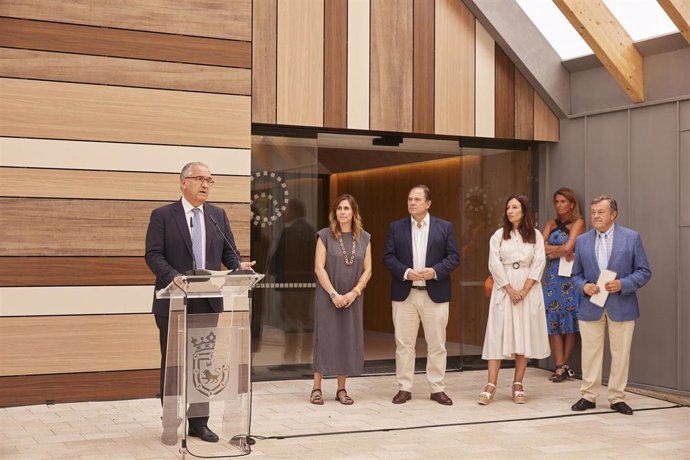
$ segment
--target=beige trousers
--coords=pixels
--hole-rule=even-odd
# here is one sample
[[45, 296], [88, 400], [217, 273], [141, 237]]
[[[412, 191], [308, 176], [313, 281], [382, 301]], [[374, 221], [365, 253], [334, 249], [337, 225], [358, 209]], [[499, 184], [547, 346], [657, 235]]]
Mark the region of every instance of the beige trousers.
[[426, 374], [432, 393], [444, 391], [445, 385], [444, 381], [446, 366], [447, 351], [445, 346], [446, 338], [446, 330], [449, 312], [449, 303], [436, 303], [431, 300], [426, 291], [412, 289], [407, 299], [401, 302], [392, 301], [393, 322], [395, 329], [396, 351], [396, 374], [399, 390], [412, 391], [415, 363], [415, 349], [420, 320], [423, 326], [427, 347], [427, 361]]
[[635, 320], [618, 322], [609, 319], [605, 309], [602, 318], [598, 321], [579, 321], [580, 332], [582, 341], [582, 364], [583, 376], [581, 390], [583, 398], [594, 403], [601, 391], [603, 357], [606, 329], [607, 324], [611, 357], [611, 366], [608, 383], [608, 401], [613, 404], [624, 400], [624, 393], [628, 380], [630, 351], [635, 323]]

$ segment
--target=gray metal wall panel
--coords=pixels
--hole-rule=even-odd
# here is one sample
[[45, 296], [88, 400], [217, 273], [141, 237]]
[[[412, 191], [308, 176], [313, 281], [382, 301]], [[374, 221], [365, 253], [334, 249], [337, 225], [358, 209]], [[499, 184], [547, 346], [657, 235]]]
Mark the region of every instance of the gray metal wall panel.
[[598, 68], [589, 69], [571, 74], [571, 106], [572, 114], [580, 114], [597, 110], [602, 110], [615, 107], [621, 107], [630, 105], [630, 100], [604, 67], [596, 67]]
[[584, 205], [585, 210], [589, 210], [589, 203], [593, 197], [604, 194], [611, 196], [617, 200], [619, 210], [618, 221], [626, 227], [629, 223], [629, 178], [628, 125], [628, 116], [626, 111], [611, 113], [588, 117], [587, 122], [586, 159], [587, 187]]
[[680, 132], [680, 217], [680, 226], [690, 226], [690, 130]]
[[680, 131], [685, 131], [690, 130], [690, 100], [680, 101]]
[[674, 388], [677, 384], [678, 338], [677, 334], [678, 252], [678, 221], [677, 217], [678, 201], [678, 140], [677, 108], [675, 103], [632, 109], [630, 124], [630, 181], [632, 185], [630, 195], [630, 227], [638, 231], [642, 238], [654, 274], [650, 283], [638, 292], [642, 314], [636, 326], [631, 356], [630, 379], [635, 382]]
[[[548, 206], [543, 208], [546, 212], [547, 219], [555, 217], [551, 199], [553, 192], [561, 187], [568, 187], [574, 190], [580, 202], [581, 209], [588, 215], [584, 200], [585, 196], [585, 123], [584, 118], [568, 119], [561, 120], [560, 131], [560, 143], [549, 145], [549, 161], [550, 171], [546, 193]], [[545, 221], [543, 219], [542, 228]]]
[[689, 95], [690, 87], [690, 48], [686, 48], [650, 56], [644, 59], [644, 75], [645, 97], [645, 101], [653, 101], [667, 99], [676, 97], [681, 94]]
[[680, 273], [680, 278], [686, 281], [680, 284], [680, 304], [678, 322], [678, 330], [683, 332], [679, 336], [679, 357], [678, 361], [679, 371], [679, 390], [690, 391], [690, 357], [690, 334], [686, 333], [690, 330], [690, 282], [686, 282], [690, 279], [690, 227], [684, 227], [680, 229], [680, 258], [681, 262]]

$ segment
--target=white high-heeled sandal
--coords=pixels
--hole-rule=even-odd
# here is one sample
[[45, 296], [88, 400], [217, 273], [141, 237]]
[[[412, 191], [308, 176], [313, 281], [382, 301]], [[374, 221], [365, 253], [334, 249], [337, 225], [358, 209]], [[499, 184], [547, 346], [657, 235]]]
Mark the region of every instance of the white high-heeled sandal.
[[482, 391], [479, 395], [478, 403], [482, 405], [488, 405], [494, 398], [495, 393], [496, 389], [496, 385], [491, 383], [487, 383], [484, 387], [492, 387], [494, 392]]
[[524, 388], [522, 382], [513, 382], [512, 390], [513, 394], [513, 401], [517, 404], [523, 404], [527, 402], [526, 394], [524, 391], [520, 390], [516, 390], [515, 387], [517, 385], [523, 386], [523, 390]]

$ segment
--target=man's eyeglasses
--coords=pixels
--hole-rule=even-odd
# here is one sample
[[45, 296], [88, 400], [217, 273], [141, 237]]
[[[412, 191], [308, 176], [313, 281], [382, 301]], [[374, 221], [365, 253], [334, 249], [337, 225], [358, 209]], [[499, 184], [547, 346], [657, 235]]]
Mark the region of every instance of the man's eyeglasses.
[[205, 182], [209, 185], [207, 186], [212, 186], [215, 182], [212, 177], [196, 176], [186, 176], [185, 179], [189, 179], [197, 181], [201, 183]]

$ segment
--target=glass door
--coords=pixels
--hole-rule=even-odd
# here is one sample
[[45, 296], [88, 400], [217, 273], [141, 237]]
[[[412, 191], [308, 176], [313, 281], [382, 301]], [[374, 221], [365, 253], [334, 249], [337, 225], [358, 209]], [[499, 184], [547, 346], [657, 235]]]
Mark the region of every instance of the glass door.
[[488, 266], [489, 238], [502, 224], [506, 199], [511, 195], [521, 193], [529, 197], [534, 209], [534, 187], [536, 183], [533, 167], [536, 163], [531, 151], [519, 150], [462, 148], [461, 167], [460, 194], [457, 199], [461, 210], [460, 230], [458, 238], [461, 249], [462, 262], [459, 271], [460, 322], [459, 326], [462, 344], [463, 368], [486, 367], [486, 362], [481, 360], [484, 337], [488, 315], [488, 299], [483, 292], [484, 281], [489, 275]]
[[[431, 215], [450, 221], [455, 225], [457, 243], [461, 253], [461, 265], [452, 275], [453, 288], [447, 332], [448, 371], [485, 365], [481, 357], [489, 303], [483, 292], [484, 281], [488, 275], [488, 244], [491, 234], [500, 226], [506, 197], [516, 193], [534, 197], [534, 154], [525, 150], [460, 148], [457, 141], [429, 139], [386, 139], [382, 142], [373, 136], [334, 134], [319, 134], [318, 138], [263, 136], [253, 136], [252, 153], [251, 258], [257, 261], [256, 271], [266, 274], [266, 279], [253, 292], [252, 340], [254, 379], [308, 378], [312, 376], [314, 301], [316, 281], [313, 268], [316, 231], [328, 225], [328, 210], [332, 201], [342, 193], [351, 193], [358, 200], [364, 227], [372, 236], [373, 275], [364, 292], [364, 348], [366, 373], [392, 373], [395, 369], [395, 345], [390, 296], [390, 274], [381, 261], [390, 222], [407, 216], [407, 194], [414, 185], [426, 184], [432, 192]], [[426, 346], [421, 325], [417, 346], [417, 370], [425, 369]]]
[[314, 264], [315, 235], [319, 225], [317, 148], [315, 139], [265, 136], [252, 136], [251, 217], [251, 259], [257, 261], [255, 270], [267, 276], [252, 293], [252, 343], [254, 379], [296, 378], [311, 374], [313, 339], [313, 305], [315, 285]]

